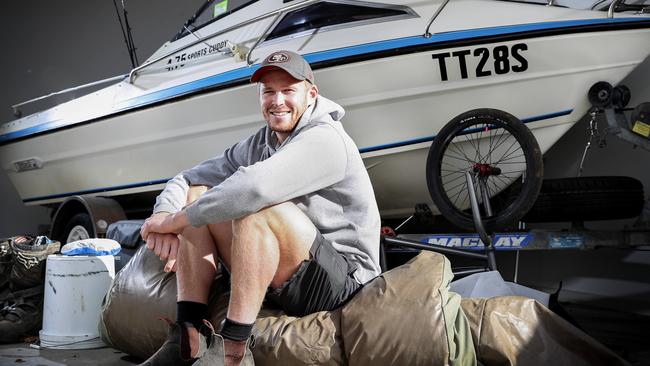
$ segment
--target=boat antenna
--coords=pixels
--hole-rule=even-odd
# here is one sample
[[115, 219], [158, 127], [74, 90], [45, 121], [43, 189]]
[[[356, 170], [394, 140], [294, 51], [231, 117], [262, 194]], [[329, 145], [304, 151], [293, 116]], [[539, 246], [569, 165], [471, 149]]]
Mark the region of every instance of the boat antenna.
[[[125, 0], [121, 1], [123, 13], [121, 18], [117, 5], [116, 0], [113, 0], [114, 5], [116, 13], [124, 39], [129, 55], [130, 60], [131, 62], [132, 68], [136, 68], [139, 64], [136, 49], [132, 35], [131, 28], [128, 21], [128, 13], [126, 9]], [[122, 17], [124, 18], [124, 22], [122, 21]]]

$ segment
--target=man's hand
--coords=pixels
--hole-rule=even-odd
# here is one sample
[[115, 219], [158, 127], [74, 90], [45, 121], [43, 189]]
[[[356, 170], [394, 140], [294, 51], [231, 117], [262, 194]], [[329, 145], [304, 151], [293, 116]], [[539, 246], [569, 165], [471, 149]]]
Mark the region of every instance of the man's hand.
[[184, 211], [180, 211], [174, 214], [164, 213], [157, 213], [146, 219], [141, 229], [141, 236], [146, 241], [148, 236], [150, 233], [169, 234], [177, 234], [181, 233], [183, 229], [190, 225], [189, 220], [185, 212]]
[[164, 268], [164, 272], [176, 272], [176, 261], [180, 242], [178, 236], [174, 234], [168, 234], [150, 233], [147, 238], [147, 247], [151, 250], [163, 261], [167, 261]]
[[156, 255], [162, 260], [167, 260], [164, 270], [165, 272], [176, 271], [176, 260], [178, 251], [179, 243], [178, 235], [185, 227], [189, 226], [189, 222], [184, 212], [181, 211], [175, 214], [163, 213], [158, 213], [153, 215], [145, 221], [141, 229], [141, 236], [146, 241], [148, 249], [153, 250]]
[[[155, 213], [145, 220], [140, 232], [142, 238], [146, 241], [148, 249], [152, 250], [162, 261], [167, 260], [164, 270], [165, 272], [176, 271], [176, 260], [180, 242], [178, 236], [186, 227], [190, 225], [186, 214], [183, 210], [173, 214], [163, 212]], [[210, 188], [206, 186], [191, 186], [187, 194], [187, 205], [191, 204]]]

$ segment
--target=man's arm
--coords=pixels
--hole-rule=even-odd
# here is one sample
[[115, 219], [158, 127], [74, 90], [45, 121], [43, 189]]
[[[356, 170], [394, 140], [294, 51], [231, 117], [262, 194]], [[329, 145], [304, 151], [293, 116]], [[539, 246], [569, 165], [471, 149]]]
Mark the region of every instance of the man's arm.
[[[164, 272], [176, 271], [176, 261], [179, 244], [178, 234], [183, 229], [176, 229], [168, 233], [164, 233], [169, 225], [173, 227], [186, 227], [182, 221], [178, 223], [174, 222], [174, 218], [178, 219], [182, 210], [174, 214], [167, 212], [162, 212], [154, 213], [151, 217], [146, 220], [141, 229], [141, 236], [146, 239], [147, 247], [155, 253], [162, 260], [167, 262], [164, 268]], [[187, 193], [186, 205], [192, 203], [202, 194], [207, 191], [209, 187], [205, 186], [190, 186]], [[178, 230], [178, 233], [173, 231]], [[170, 221], [170, 223], [165, 222]]]
[[[169, 234], [180, 234], [183, 230], [185, 228], [190, 225], [186, 212], [184, 210], [180, 210], [173, 213], [163, 212], [154, 213], [150, 218], [146, 219], [141, 229], [141, 236], [144, 238], [148, 238], [152, 233]], [[208, 190], [208, 186], [200, 185], [198, 186], [190, 186], [187, 193], [186, 205], [188, 205], [195, 201], [204, 193]]]
[[225, 150], [222, 155], [206, 160], [192, 168], [181, 172], [171, 179], [157, 198], [153, 211], [154, 213], [163, 212], [175, 213], [187, 205], [188, 192], [191, 186], [205, 186], [212, 187], [218, 185], [234, 173], [241, 166], [249, 164], [250, 156], [256, 145], [259, 145], [264, 136], [264, 129], [260, 129], [257, 133]]
[[334, 184], [343, 179], [347, 168], [347, 152], [343, 138], [332, 125], [322, 124], [300, 133], [294, 140], [284, 146], [268, 159], [245, 167], [241, 167], [231, 176], [219, 185], [214, 187], [185, 209], [189, 220], [193, 226], [197, 226], [239, 218], [258, 211], [262, 208], [314, 192]]
[[174, 271], [179, 242], [178, 235], [189, 224], [183, 207], [193, 202], [211, 186], [217, 185], [235, 172], [239, 166], [247, 164], [250, 159], [251, 152], [263, 141], [264, 129], [260, 129], [257, 133], [227, 149], [221, 156], [207, 160], [192, 168], [178, 174], [168, 182], [163, 190], [156, 200], [152, 215], [146, 220], [141, 229], [141, 236], [147, 243], [148, 248], [154, 251], [161, 259], [167, 261], [165, 272]]

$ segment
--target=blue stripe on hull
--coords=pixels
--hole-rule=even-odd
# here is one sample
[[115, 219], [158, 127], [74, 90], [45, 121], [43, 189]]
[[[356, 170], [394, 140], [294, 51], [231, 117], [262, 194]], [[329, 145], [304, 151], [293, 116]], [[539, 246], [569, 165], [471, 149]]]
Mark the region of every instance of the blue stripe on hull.
[[[37, 197], [25, 199], [22, 201], [25, 203], [66, 197], [71, 196], [97, 193], [113, 191], [140, 187], [160, 184], [165, 183], [172, 178], [168, 178], [166, 179], [162, 179], [125, 185], [99, 188], [87, 190]], [[424, 142], [433, 141], [436, 135], [419, 138], [406, 140], [388, 144], [373, 146], [359, 149], [360, 153], [382, 150]], [[572, 113], [573, 109], [563, 110], [563, 111], [546, 114], [522, 119], [522, 122], [527, 123], [568, 115]]]
[[[386, 144], [373, 146], [359, 149], [360, 153], [365, 153], [370, 152], [411, 145], [424, 142], [429, 142], [433, 141], [436, 135], [429, 136]], [[529, 123], [571, 114], [573, 110], [572, 109], [568, 109], [559, 112], [551, 113], [532, 117], [524, 119], [522, 119], [522, 122]]]

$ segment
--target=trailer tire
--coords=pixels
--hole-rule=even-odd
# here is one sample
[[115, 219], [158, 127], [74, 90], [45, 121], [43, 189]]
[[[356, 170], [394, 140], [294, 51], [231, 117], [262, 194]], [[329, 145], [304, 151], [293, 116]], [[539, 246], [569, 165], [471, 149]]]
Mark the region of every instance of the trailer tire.
[[544, 180], [540, 193], [534, 205], [522, 220], [528, 222], [547, 222], [582, 221], [624, 219], [638, 216], [643, 209], [644, 201], [644, 191], [642, 183], [635, 178], [623, 176], [595, 176], [591, 177], [580, 177], [553, 179]]
[[71, 239], [78, 240], [89, 238], [100, 238], [104, 236], [107, 228], [110, 224], [117, 221], [126, 219], [125, 212], [117, 201], [111, 198], [99, 197], [92, 197], [72, 196], [63, 201], [57, 209], [52, 221], [50, 232], [50, 237], [63, 243], [69, 242]]
[[[443, 127], [435, 138], [430, 148], [427, 160], [426, 171], [427, 186], [433, 201], [442, 215], [452, 223], [460, 228], [470, 230], [474, 228], [473, 216], [470, 209], [465, 172], [471, 172], [476, 189], [479, 175], [486, 183], [492, 207], [492, 216], [482, 212], [483, 224], [486, 230], [493, 230], [507, 226], [522, 218], [534, 203], [542, 183], [543, 169], [541, 151], [532, 133], [519, 119], [504, 111], [484, 108], [472, 110], [461, 114], [453, 119]], [[493, 172], [484, 175], [484, 168]], [[507, 186], [510, 193], [505, 192]]]
[[95, 236], [90, 233], [94, 233], [94, 230], [91, 219], [90, 214], [83, 212], [74, 215], [68, 222], [64, 230], [65, 243], [79, 240], [88, 239], [93, 236]]

